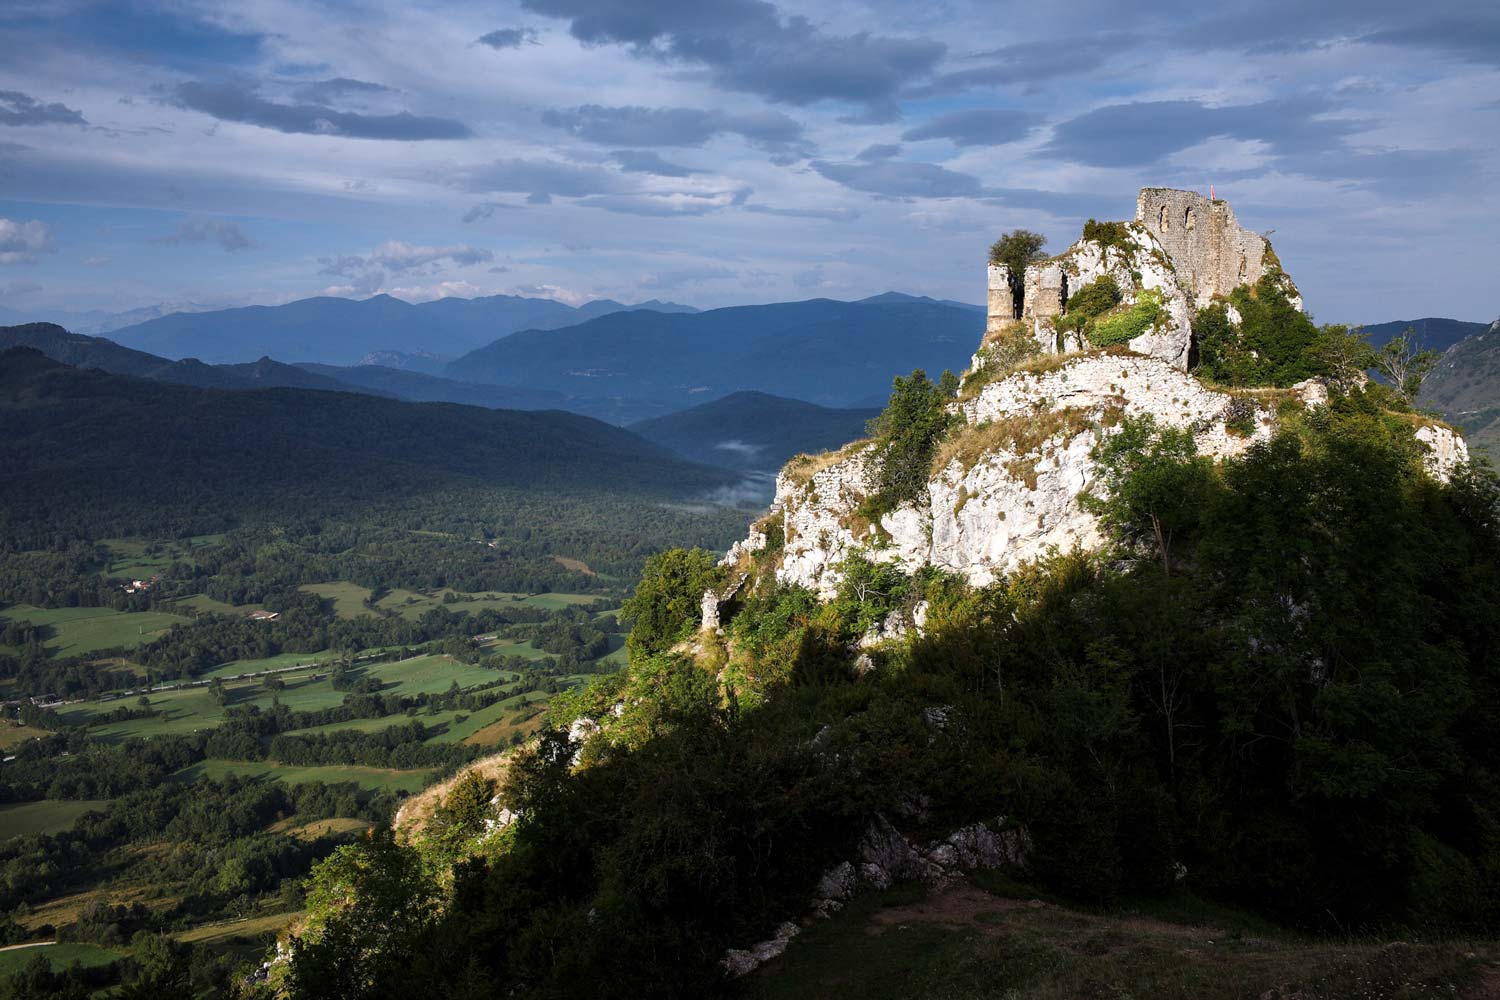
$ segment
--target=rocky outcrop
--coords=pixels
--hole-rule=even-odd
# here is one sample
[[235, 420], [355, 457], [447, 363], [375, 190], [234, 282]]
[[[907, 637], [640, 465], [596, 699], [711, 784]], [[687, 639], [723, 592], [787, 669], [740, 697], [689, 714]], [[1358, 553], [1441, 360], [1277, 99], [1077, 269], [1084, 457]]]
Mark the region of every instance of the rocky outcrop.
[[[931, 886], [939, 886], [975, 869], [1023, 869], [1031, 850], [1031, 841], [1024, 829], [1007, 825], [1003, 818], [992, 824], [974, 823], [921, 847], [897, 830], [886, 818], [877, 815], [862, 835], [853, 860], [841, 862], [826, 871], [819, 880], [805, 921], [830, 917], [862, 889], [885, 889], [899, 882], [918, 881]], [[729, 978], [739, 978], [781, 954], [802, 930], [797, 923], [783, 922], [772, 937], [745, 949], [729, 949], [721, 963]]]
[[1415, 438], [1427, 448], [1426, 465], [1430, 472], [1442, 479], [1448, 479], [1458, 467], [1468, 462], [1470, 457], [1467, 443], [1454, 429], [1444, 424], [1430, 423], [1419, 427], [1415, 432]]

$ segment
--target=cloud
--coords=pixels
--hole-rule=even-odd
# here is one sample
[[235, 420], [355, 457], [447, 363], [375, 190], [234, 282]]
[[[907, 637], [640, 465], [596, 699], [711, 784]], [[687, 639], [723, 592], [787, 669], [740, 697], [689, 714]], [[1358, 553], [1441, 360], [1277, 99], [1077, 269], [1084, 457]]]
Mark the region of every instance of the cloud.
[[18, 280], [8, 283], [4, 289], [5, 296], [18, 298], [30, 295], [43, 290], [43, 286], [37, 282], [26, 280]]
[[635, 106], [616, 107], [586, 105], [570, 109], [549, 110], [542, 114], [542, 123], [567, 131], [574, 136], [597, 144], [623, 146], [698, 147], [719, 134], [737, 134], [757, 147], [771, 151], [783, 151], [796, 148], [805, 142], [801, 123], [780, 112], [768, 111], [735, 114], [719, 111], [676, 107], [654, 108]]
[[389, 289], [389, 294], [409, 302], [423, 302], [454, 296], [468, 298], [481, 294], [480, 288], [465, 280], [440, 282], [430, 285], [395, 287]]
[[577, 204], [616, 213], [652, 217], [678, 217], [701, 216], [722, 210], [730, 203], [727, 197], [710, 195], [682, 194], [657, 195], [645, 194], [623, 194], [619, 195], [597, 195], [578, 199]]
[[975, 109], [946, 114], [926, 122], [903, 133], [903, 140], [910, 142], [934, 139], [947, 139], [959, 146], [990, 146], [1011, 143], [1023, 137], [1039, 123], [1039, 116], [1033, 113], [1014, 109]]
[[857, 159], [869, 162], [890, 159], [902, 153], [902, 146], [895, 144], [874, 144], [867, 147], [857, 155]]
[[1083, 33], [1070, 37], [1065, 49], [1060, 49], [1055, 40], [1018, 43], [968, 57], [972, 61], [985, 60], [985, 64], [938, 75], [928, 84], [912, 88], [903, 96], [916, 99], [952, 94], [978, 88], [1020, 85], [1031, 87], [1051, 79], [1084, 75], [1101, 67], [1122, 52], [1137, 51], [1141, 37], [1133, 32], [1106, 31], [1091, 34]]
[[524, 45], [535, 45], [540, 44], [537, 31], [530, 28], [506, 28], [492, 31], [480, 37], [475, 41], [497, 50], [510, 49], [517, 49]]
[[337, 98], [353, 95], [395, 93], [394, 89], [380, 84], [348, 78], [340, 77], [301, 84], [292, 90], [292, 95], [299, 100], [320, 105], [324, 105]]
[[472, 223], [477, 221], [490, 219], [496, 211], [517, 209], [517, 206], [501, 202], [484, 202], [470, 208], [462, 217], [463, 223]]
[[1438, 15], [1370, 32], [1359, 39], [1372, 44], [1426, 48], [1471, 61], [1500, 66], [1500, 14], [1480, 4], [1457, 15]]
[[559, 161], [511, 158], [461, 168], [451, 173], [450, 182], [463, 190], [478, 194], [491, 193], [530, 193], [534, 195], [559, 195], [569, 197], [581, 197], [590, 195], [620, 193], [629, 189], [617, 172], [602, 167], [571, 164]]
[[1245, 105], [1210, 106], [1195, 100], [1139, 102], [1103, 106], [1057, 125], [1049, 143], [1039, 152], [1040, 156], [1100, 167], [1141, 166], [1156, 163], [1176, 153], [1216, 137], [1264, 141], [1273, 155], [1322, 150], [1337, 144], [1341, 138], [1361, 127], [1361, 123], [1346, 119], [1319, 118], [1332, 108], [1320, 99], [1286, 98]]
[[985, 196], [988, 192], [978, 178], [931, 163], [900, 161], [887, 159], [870, 162], [842, 163], [815, 161], [810, 165], [822, 176], [852, 189], [891, 198], [956, 198]]
[[522, 7], [543, 15], [568, 20], [570, 33], [585, 44], [624, 44], [642, 58], [705, 67], [712, 82], [723, 89], [757, 94], [774, 102], [804, 105], [828, 99], [877, 105], [886, 104], [905, 86], [930, 74], [947, 49], [941, 42], [928, 39], [879, 36], [864, 32], [846, 36], [829, 34], [801, 16], [784, 17], [774, 5], [763, 0], [522, 0]]
[[318, 259], [323, 266], [318, 273], [326, 275], [349, 276], [369, 270], [380, 270], [399, 273], [421, 269], [446, 261], [459, 266], [470, 266], [491, 261], [495, 258], [492, 251], [463, 244], [438, 247], [414, 245], [398, 240], [384, 242], [368, 255], [346, 255]]
[[854, 209], [810, 209], [784, 208], [755, 204], [745, 204], [744, 210], [752, 213], [782, 217], [847, 222], [858, 219], [862, 213]]
[[102, 266], [109, 263], [112, 259], [108, 256], [90, 256], [83, 260], [84, 266], [95, 267]]
[[185, 243], [217, 242], [224, 251], [231, 252], [256, 248], [257, 244], [246, 235], [236, 223], [223, 220], [199, 218], [186, 220], [179, 224], [174, 233], [153, 239], [149, 242], [161, 245], [173, 245]]
[[51, 230], [40, 220], [21, 222], [0, 217], [0, 265], [33, 264], [41, 254], [56, 252]]
[[702, 171], [667, 161], [654, 151], [618, 150], [611, 153], [611, 159], [618, 163], [623, 171], [645, 173], [665, 177], [685, 177]]
[[470, 138], [473, 134], [467, 126], [457, 121], [436, 117], [414, 115], [404, 111], [393, 114], [371, 115], [342, 111], [317, 103], [279, 104], [257, 96], [253, 88], [233, 83], [186, 82], [176, 88], [172, 102], [180, 107], [201, 112], [223, 121], [239, 122], [291, 134], [308, 134], [370, 139], [415, 141]]
[[637, 283], [639, 288], [654, 291], [661, 291], [675, 289], [688, 285], [696, 285], [708, 281], [735, 279], [737, 276], [736, 272], [724, 266], [703, 266], [655, 273], [647, 276]]
[[821, 286], [825, 283], [826, 277], [823, 267], [820, 265], [794, 274], [792, 278], [794, 285], [800, 289], [807, 290]]
[[81, 113], [60, 103], [42, 104], [27, 94], [17, 91], [0, 91], [0, 124], [15, 126], [30, 126], [55, 123], [60, 124], [87, 125], [86, 120]]

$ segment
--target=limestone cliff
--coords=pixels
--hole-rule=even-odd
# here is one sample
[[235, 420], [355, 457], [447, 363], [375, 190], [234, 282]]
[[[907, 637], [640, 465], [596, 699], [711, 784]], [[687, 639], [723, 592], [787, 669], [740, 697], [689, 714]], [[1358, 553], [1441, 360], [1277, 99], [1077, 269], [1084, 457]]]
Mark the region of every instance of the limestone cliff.
[[[1051, 549], [1092, 548], [1103, 542], [1095, 520], [1078, 499], [1097, 485], [1092, 450], [1126, 416], [1150, 415], [1159, 423], [1192, 431], [1199, 453], [1218, 459], [1234, 457], [1275, 433], [1279, 413], [1322, 406], [1329, 398], [1327, 387], [1314, 379], [1285, 389], [1223, 389], [1206, 385], [1188, 372], [1194, 311], [1246, 282], [1270, 275], [1299, 309], [1300, 300], [1263, 238], [1239, 228], [1227, 204], [1183, 192], [1146, 189], [1138, 201], [1136, 222], [1102, 226], [1057, 257], [1034, 264], [1026, 271], [1018, 318], [1007, 273], [990, 267], [991, 322], [952, 408], [956, 427], [942, 442], [924, 494], [869, 523], [860, 506], [873, 491], [878, 461], [876, 445], [859, 441], [835, 453], [794, 458], [779, 474], [773, 510], [723, 561], [743, 566], [749, 554], [767, 548], [769, 534], [780, 534], [781, 549], [774, 563], [779, 581], [809, 588], [828, 600], [841, 580], [841, 564], [856, 552], [912, 570], [931, 565], [959, 574], [984, 586]], [[1124, 342], [1100, 347], [1088, 340], [1089, 325], [1067, 322], [1069, 294], [1104, 276], [1111, 278], [1122, 295], [1104, 319], [1133, 310], [1144, 300], [1154, 316], [1146, 330]], [[1433, 422], [1418, 429], [1431, 473], [1443, 478], [1468, 457], [1464, 440], [1444, 425]], [[717, 595], [705, 595], [706, 619], [717, 626]]]

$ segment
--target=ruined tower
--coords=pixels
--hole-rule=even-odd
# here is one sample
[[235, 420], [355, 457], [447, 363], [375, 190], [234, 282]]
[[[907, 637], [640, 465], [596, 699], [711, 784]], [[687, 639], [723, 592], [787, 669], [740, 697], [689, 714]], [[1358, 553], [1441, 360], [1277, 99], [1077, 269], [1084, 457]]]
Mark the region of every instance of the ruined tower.
[[1229, 203], [1222, 200], [1212, 200], [1196, 192], [1164, 188], [1144, 188], [1138, 194], [1135, 221], [1147, 227], [1158, 240], [1174, 265], [1180, 282], [1200, 307], [1215, 295], [1226, 295], [1240, 284], [1254, 284], [1264, 274], [1269, 244], [1265, 238], [1240, 226]]

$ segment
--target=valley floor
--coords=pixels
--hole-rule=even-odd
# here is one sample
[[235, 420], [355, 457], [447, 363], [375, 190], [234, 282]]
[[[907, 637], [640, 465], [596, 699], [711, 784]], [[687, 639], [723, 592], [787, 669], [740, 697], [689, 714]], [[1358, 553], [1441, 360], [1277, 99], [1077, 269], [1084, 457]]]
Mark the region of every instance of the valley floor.
[[861, 897], [831, 919], [805, 929], [783, 955], [746, 979], [744, 994], [757, 1000], [801, 1000], [854, 995], [866, 1000], [949, 1000], [989, 998], [1012, 1000], [1348, 1000], [1500, 997], [1500, 943], [1338, 940], [1295, 937], [1245, 915], [1188, 900], [1155, 904], [1147, 910], [1089, 911], [1032, 899], [1025, 888], [983, 872], [973, 878], [931, 891], [915, 884]]

